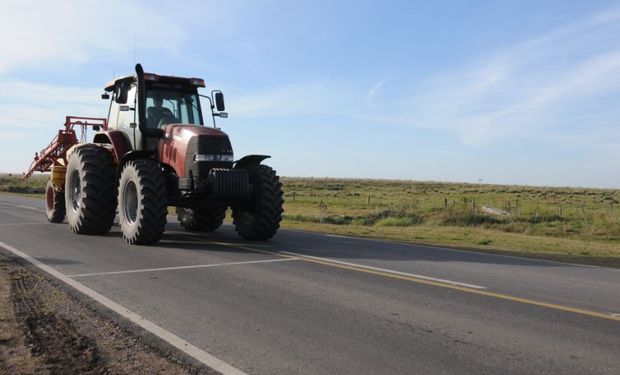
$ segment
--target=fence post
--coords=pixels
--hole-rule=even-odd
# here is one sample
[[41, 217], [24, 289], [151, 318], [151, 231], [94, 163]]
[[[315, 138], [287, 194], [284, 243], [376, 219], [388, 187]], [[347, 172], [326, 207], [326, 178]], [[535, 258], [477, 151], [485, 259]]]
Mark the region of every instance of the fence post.
[[320, 210], [320, 214], [319, 221], [320, 219], [320, 224], [323, 224], [324, 218], [326, 215], [327, 211], [327, 207], [321, 199], [321, 201], [319, 206]]
[[519, 205], [519, 201], [517, 198], [515, 205], [515, 214], [516, 216], [520, 216]]

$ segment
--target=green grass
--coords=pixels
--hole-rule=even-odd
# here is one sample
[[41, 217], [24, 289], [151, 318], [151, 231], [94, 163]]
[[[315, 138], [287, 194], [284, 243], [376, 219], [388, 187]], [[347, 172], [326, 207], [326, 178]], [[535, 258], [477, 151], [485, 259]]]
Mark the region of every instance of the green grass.
[[[564, 188], [402, 181], [347, 179], [282, 178], [285, 194], [285, 219], [282, 227], [445, 246], [463, 247], [481, 251], [543, 258], [564, 261], [620, 267], [620, 191], [610, 189]], [[483, 206], [498, 208], [508, 212], [507, 216], [486, 215], [482, 210]]]
[[31, 176], [28, 180], [22, 180], [22, 175], [8, 174], [0, 174], [0, 192], [5, 192], [25, 194], [44, 194], [46, 184], [50, 176], [46, 174], [39, 174]]
[[[288, 228], [426, 244], [466, 248], [480, 251], [533, 257], [580, 263], [620, 267], [620, 190], [580, 188], [562, 188], [382, 180], [291, 178], [282, 178], [285, 195], [285, 212], [282, 226]], [[27, 194], [43, 194], [47, 176], [39, 175], [25, 182], [14, 176], [0, 175], [0, 191]], [[498, 208], [509, 212], [507, 216], [486, 215], [482, 210], [483, 206]]]

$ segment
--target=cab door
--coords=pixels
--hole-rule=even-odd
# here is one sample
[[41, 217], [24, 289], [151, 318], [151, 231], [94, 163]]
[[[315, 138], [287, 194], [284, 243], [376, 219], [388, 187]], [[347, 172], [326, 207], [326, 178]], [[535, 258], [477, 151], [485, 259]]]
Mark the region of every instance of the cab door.
[[117, 86], [114, 91], [112, 103], [110, 107], [109, 118], [109, 128], [123, 132], [131, 144], [133, 150], [139, 150], [141, 147], [141, 134], [137, 125], [138, 120], [136, 95], [137, 87], [135, 83], [126, 81], [117, 83]]

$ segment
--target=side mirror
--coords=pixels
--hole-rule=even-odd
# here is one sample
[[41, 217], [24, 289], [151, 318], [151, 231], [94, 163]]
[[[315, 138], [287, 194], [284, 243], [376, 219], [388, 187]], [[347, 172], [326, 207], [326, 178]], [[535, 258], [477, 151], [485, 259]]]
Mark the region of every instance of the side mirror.
[[225, 110], [224, 97], [222, 92], [218, 91], [214, 93], [214, 96], [216, 105], [216, 109], [219, 111], [223, 111]]
[[106, 100], [108, 100], [110, 97], [111, 96], [107, 93], [103, 93], [101, 96], [101, 99]]
[[93, 130], [97, 132], [100, 131], [100, 126], [98, 125], [93, 125]]
[[125, 104], [127, 103], [128, 95], [128, 89], [126, 81], [116, 85], [115, 92], [116, 103], [121, 104]]

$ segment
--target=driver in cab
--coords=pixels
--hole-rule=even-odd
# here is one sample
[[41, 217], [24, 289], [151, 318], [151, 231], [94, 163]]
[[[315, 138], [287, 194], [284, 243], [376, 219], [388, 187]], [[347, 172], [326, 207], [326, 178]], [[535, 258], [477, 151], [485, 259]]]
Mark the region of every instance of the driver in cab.
[[176, 118], [172, 112], [167, 108], [163, 106], [163, 97], [159, 94], [155, 94], [153, 97], [153, 102], [154, 106], [148, 107], [147, 112], [148, 121], [149, 127], [154, 128], [158, 128], [165, 124], [176, 122]]

